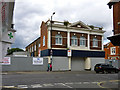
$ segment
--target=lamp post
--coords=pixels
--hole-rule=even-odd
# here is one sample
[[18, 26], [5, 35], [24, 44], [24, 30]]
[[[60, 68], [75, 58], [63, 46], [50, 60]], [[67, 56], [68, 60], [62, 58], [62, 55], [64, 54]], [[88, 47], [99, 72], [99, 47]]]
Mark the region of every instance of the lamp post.
[[51, 17], [51, 45], [50, 56], [51, 56], [50, 59], [51, 59], [50, 63], [52, 64], [52, 18], [55, 13], [54, 11]]

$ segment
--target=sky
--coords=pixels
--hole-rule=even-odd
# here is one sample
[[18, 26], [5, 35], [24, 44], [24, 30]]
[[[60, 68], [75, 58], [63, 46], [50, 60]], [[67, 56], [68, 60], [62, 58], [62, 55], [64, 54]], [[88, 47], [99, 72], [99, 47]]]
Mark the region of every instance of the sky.
[[15, 0], [14, 14], [13, 19], [13, 23], [15, 24], [16, 34], [16, 38], [15, 42], [12, 46], [12, 48], [17, 48], [26, 49], [24, 48], [40, 36], [40, 26], [42, 21], [47, 21], [51, 16], [54, 11], [55, 13], [54, 17], [53, 15], [53, 20], [58, 21], [62, 21], [66, 20], [72, 23], [74, 22], [81, 21], [85, 23], [85, 24], [92, 25], [104, 28], [102, 29], [106, 31], [104, 35], [104, 44], [108, 43], [109, 42], [107, 39], [108, 36], [112, 36], [113, 24], [112, 25], [113, 21], [112, 19], [113, 17], [113, 13], [111, 8], [110, 10], [107, 4], [110, 0]]

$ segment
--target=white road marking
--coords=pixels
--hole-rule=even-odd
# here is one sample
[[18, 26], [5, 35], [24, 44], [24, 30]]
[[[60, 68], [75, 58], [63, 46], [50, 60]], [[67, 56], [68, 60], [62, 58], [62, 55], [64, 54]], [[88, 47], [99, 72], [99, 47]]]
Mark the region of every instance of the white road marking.
[[51, 84], [42, 84], [47, 87], [51, 86], [55, 86]]
[[15, 88], [15, 86], [3, 86], [3, 88]]
[[28, 88], [28, 86], [26, 85], [18, 85], [18, 88]]
[[[56, 83], [52, 84], [50, 83], [46, 84], [48, 83], [44, 84], [40, 85], [42, 84], [37, 84], [29, 85], [33, 88], [40, 88], [44, 86], [46, 87], [50, 87], [56, 85], [60, 85], [70, 88], [74, 88], [68, 85], [79, 84], [96, 84], [100, 82], [68, 82], [66, 83]], [[18, 85], [17, 89], [18, 88], [28, 88], [28, 86], [26, 85]], [[15, 88], [15, 86], [1, 86], [4, 88]], [[114, 83], [117, 84], [119, 83]]]
[[82, 84], [82, 82], [76, 82], [73, 84]]
[[74, 88], [63, 83], [55, 83], [55, 85], [62, 85], [69, 88]]
[[97, 84], [99, 82], [90, 82], [93, 84]]
[[72, 83], [64, 83], [67, 84], [74, 84]]
[[32, 86], [32, 88], [38, 88], [43, 86], [39, 84], [35, 84], [30, 86]]
[[7, 75], [9, 73], [0, 73], [0, 75]]
[[90, 82], [83, 82], [83, 84], [90, 84]]

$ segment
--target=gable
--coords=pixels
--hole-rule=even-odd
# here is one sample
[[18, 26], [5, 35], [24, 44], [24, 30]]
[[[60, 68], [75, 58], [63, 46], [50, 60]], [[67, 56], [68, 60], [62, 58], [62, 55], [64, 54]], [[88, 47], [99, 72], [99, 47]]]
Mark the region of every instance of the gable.
[[70, 27], [83, 28], [87, 29], [91, 29], [91, 28], [81, 21], [77, 21], [79, 22], [71, 23]]

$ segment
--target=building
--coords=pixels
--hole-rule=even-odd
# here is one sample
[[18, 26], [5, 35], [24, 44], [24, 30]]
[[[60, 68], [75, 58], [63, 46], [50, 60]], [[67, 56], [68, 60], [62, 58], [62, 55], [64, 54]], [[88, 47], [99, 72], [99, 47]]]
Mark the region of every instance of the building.
[[31, 56], [36, 57], [40, 56], [39, 50], [40, 48], [40, 37], [38, 38], [27, 46], [26, 49], [26, 51], [28, 51], [30, 55]]
[[120, 46], [115, 46], [110, 42], [108, 43], [105, 45], [104, 44], [105, 55], [106, 63], [112, 64], [113, 66], [118, 67], [118, 63], [120, 63]]
[[6, 56], [7, 52], [7, 50], [11, 48], [11, 44], [14, 43], [15, 39], [15, 34], [16, 30], [14, 30], [13, 25], [14, 27], [13, 20], [13, 15], [14, 5], [14, 0], [12, 0], [13, 2], [4, 2], [4, 0], [1, 1], [3, 2], [0, 2], [0, 60], [1, 60]]
[[105, 58], [104, 60], [105, 55], [103, 43], [103, 35], [105, 31], [102, 30], [102, 28], [94, 27], [92, 27], [92, 28], [81, 21], [76, 22], [72, 23], [66, 22], [67, 21], [62, 22], [56, 21], [52, 21], [52, 25], [50, 20], [49, 20], [46, 22], [42, 21], [40, 33], [41, 35], [40, 39], [41, 45], [40, 47], [41, 57], [44, 57], [48, 58], [48, 63], [52, 63], [53, 71], [60, 70], [70, 70], [74, 71], [89, 70], [94, 69], [94, 65], [97, 63], [103, 63], [105, 62]]
[[114, 35], [110, 37], [107, 38], [112, 42], [112, 44], [116, 46], [120, 46], [120, 39], [119, 41], [120, 37], [120, 0], [111, 0], [108, 4], [109, 8], [111, 9], [113, 5], [113, 27], [114, 25], [113, 29]]

